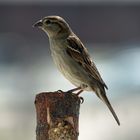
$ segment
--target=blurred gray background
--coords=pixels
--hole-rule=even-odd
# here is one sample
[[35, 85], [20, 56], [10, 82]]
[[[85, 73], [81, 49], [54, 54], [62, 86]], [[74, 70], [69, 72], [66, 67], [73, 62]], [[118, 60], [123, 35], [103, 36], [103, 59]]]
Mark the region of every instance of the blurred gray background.
[[45, 91], [66, 90], [73, 88], [74, 86], [62, 76], [54, 65], [51, 58], [48, 39], [47, 35], [43, 32], [41, 30], [32, 28], [32, 24], [41, 18], [48, 15], [58, 15], [63, 17], [70, 25], [74, 32], [78, 35], [90, 52], [91, 57], [93, 58], [104, 80], [110, 89], [107, 92], [109, 98], [121, 122], [121, 127], [117, 126], [116, 122], [105, 105], [91, 92], [85, 92], [80, 96], [84, 96], [85, 102], [81, 105], [80, 116], [80, 131], [79, 140], [140, 140], [140, 56], [140, 2], [135, 0], [130, 1], [124, 0], [119, 2], [116, 0], [111, 1], [103, 0], [73, 1], [37, 0], [24, 1], [22, 0], [0, 0], [0, 140], [35, 140], [36, 117], [34, 104], [35, 94]]

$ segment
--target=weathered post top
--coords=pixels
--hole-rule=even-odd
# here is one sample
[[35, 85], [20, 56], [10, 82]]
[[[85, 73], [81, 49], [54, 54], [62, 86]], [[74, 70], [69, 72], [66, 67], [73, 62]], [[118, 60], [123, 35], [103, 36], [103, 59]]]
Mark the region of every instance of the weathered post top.
[[36, 96], [35, 102], [37, 118], [36, 136], [36, 140], [78, 140], [79, 130], [79, 124], [78, 126], [79, 119], [80, 99], [78, 96], [72, 93], [68, 92], [57, 91], [55, 92], [44, 92], [37, 95]]

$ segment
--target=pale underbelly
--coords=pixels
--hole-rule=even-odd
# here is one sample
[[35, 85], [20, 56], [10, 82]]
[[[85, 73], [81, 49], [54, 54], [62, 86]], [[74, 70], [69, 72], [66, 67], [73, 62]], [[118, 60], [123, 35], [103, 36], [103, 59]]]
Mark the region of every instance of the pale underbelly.
[[86, 71], [76, 62], [67, 55], [68, 58], [66, 58], [66, 54], [63, 54], [66, 52], [62, 52], [64, 53], [60, 55], [60, 54], [53, 53], [52, 55], [53, 59], [59, 70], [65, 77], [67, 79], [73, 84], [77, 87], [81, 87], [85, 89], [83, 90], [91, 91], [91, 89], [88, 83], [89, 83], [90, 79]]

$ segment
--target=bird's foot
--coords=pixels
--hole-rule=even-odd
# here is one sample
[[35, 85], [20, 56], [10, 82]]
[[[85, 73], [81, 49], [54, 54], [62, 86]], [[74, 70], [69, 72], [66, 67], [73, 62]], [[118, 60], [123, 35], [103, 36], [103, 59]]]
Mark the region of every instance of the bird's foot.
[[[73, 93], [74, 91], [78, 91], [75, 95], [80, 99], [80, 102], [82, 104], [84, 102], [84, 98], [83, 97], [79, 97], [79, 95], [84, 91], [81, 89], [81, 87], [75, 88], [67, 91], [68, 93]], [[79, 90], [79, 91], [78, 90]]]
[[79, 95], [84, 91], [82, 90], [81, 90], [76, 93], [76, 94], [79, 99], [80, 99], [80, 100], [81, 105], [84, 101], [84, 98], [83, 97], [79, 97]]
[[[83, 93], [83, 90], [78, 91], [75, 95], [80, 99], [80, 101], [81, 105], [84, 101], [84, 98], [83, 97], [79, 97], [79, 95], [82, 91]], [[72, 92], [80, 89], [81, 88], [76, 88], [74, 89], [66, 91], [69, 93], [74, 93]], [[64, 94], [62, 93], [65, 93], [61, 90], [57, 90], [57, 93], [61, 95], [59, 96], [63, 96]]]
[[65, 96], [65, 92], [61, 90], [57, 90], [56, 92], [60, 95], [59, 96], [63, 98]]
[[83, 104], [84, 103], [84, 99], [85, 98], [81, 97], [78, 96], [80, 100], [80, 103]]
[[57, 92], [61, 94], [62, 93], [64, 92], [61, 90], [57, 90]]

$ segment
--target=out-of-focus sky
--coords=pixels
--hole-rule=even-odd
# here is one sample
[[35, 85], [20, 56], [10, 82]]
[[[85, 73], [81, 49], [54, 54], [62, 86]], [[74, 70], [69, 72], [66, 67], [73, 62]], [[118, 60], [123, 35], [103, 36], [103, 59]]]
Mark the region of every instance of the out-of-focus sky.
[[140, 124], [139, 120], [140, 116], [140, 58], [140, 6], [139, 2], [130, 4], [130, 1], [125, 1], [123, 4], [104, 1], [103, 3], [93, 1], [81, 3], [75, 3], [71, 1], [70, 3], [43, 1], [45, 2], [38, 1], [35, 3], [32, 1], [20, 3], [15, 0], [7, 1], [0, 0], [0, 15], [1, 19], [0, 24], [0, 140], [34, 140], [35, 138], [36, 117], [34, 104], [35, 94], [46, 91], [67, 90], [75, 87], [59, 73], [51, 58], [48, 39], [47, 35], [43, 32], [37, 29], [32, 28], [32, 24], [41, 18], [48, 15], [59, 15], [65, 18], [73, 30], [83, 42], [88, 49], [92, 58], [95, 62], [104, 80], [109, 88], [107, 94], [121, 122], [121, 126], [117, 126], [116, 122], [107, 108], [92, 92], [86, 92], [80, 95], [84, 97], [85, 101], [81, 106], [80, 113], [80, 130], [79, 140], [90, 140], [94, 139], [99, 140], [140, 140]]

